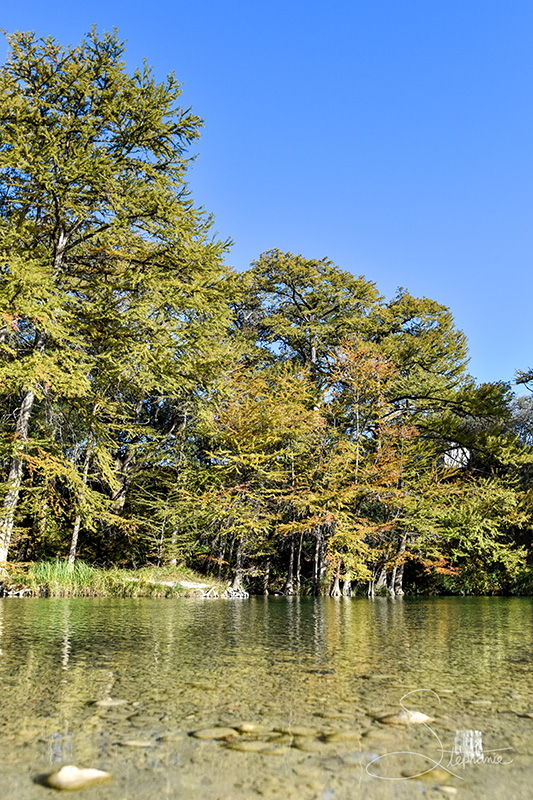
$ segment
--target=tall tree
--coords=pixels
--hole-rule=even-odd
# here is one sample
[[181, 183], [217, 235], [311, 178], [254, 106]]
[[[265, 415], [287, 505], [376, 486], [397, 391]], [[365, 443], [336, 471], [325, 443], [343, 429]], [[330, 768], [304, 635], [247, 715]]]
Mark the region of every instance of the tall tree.
[[350, 334], [366, 335], [369, 329], [369, 314], [380, 298], [374, 284], [363, 277], [356, 277], [340, 269], [327, 259], [310, 260], [298, 255], [272, 250], [264, 254], [252, 264], [249, 294], [249, 317], [254, 320], [260, 343], [281, 349], [282, 355], [309, 367], [316, 380], [327, 370], [328, 360], [337, 346]]
[[[124, 47], [115, 33], [99, 36], [94, 29], [77, 47], [63, 47], [51, 38], [40, 39], [30, 32], [9, 35], [10, 52], [0, 75], [0, 342], [2, 361], [1, 392], [18, 397], [10, 439], [4, 446], [6, 481], [0, 523], [0, 563], [7, 559], [36, 403], [77, 400], [93, 410], [101, 386], [114, 386], [114, 394], [130, 423], [149, 394], [175, 395], [190, 385], [200, 351], [205, 353], [224, 327], [225, 303], [220, 285], [222, 244], [211, 239], [211, 218], [194, 208], [186, 185], [187, 147], [198, 138], [202, 120], [177, 105], [181, 90], [173, 74], [158, 84], [146, 65], [129, 76], [122, 60]], [[123, 458], [129, 445], [126, 437], [118, 437], [116, 455]], [[80, 463], [81, 475], [87, 475], [85, 454]]]

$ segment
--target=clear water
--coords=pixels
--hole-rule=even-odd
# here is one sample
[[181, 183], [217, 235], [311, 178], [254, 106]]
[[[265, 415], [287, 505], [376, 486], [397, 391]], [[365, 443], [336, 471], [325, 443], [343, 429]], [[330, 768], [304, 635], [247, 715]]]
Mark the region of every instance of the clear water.
[[[178, 800], [237, 800], [286, 798], [335, 800], [436, 797], [530, 799], [533, 795], [533, 599], [527, 598], [338, 599], [254, 598], [247, 601], [138, 599], [0, 599], [0, 798], [26, 800], [50, 797], [52, 791], [39, 784], [39, 777], [69, 763], [108, 770], [114, 775], [109, 783], [81, 790], [87, 800]], [[374, 717], [399, 712], [402, 698], [405, 706], [431, 716], [430, 726], [382, 724]], [[243, 733], [229, 740], [195, 738], [191, 733], [209, 727], [237, 727], [242, 723], [262, 724], [260, 734]], [[248, 752], [250, 741], [265, 743], [265, 752]], [[409, 777], [434, 767], [442, 759], [439, 767], [419, 777]], [[499, 755], [503, 763], [491, 763]]]

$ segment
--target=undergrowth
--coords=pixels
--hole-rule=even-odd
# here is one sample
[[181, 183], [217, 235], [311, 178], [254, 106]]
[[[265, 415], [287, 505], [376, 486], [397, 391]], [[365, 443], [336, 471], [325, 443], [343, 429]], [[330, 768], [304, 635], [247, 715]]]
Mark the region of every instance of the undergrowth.
[[34, 562], [30, 564], [7, 563], [7, 573], [4, 577], [4, 592], [17, 593], [23, 592], [24, 596], [51, 597], [168, 597], [185, 596], [195, 592], [179, 585], [170, 585], [182, 580], [212, 585], [212, 581], [183, 566], [145, 567], [135, 570], [128, 570], [117, 568], [98, 568], [82, 561], [77, 561], [72, 565], [64, 560]]

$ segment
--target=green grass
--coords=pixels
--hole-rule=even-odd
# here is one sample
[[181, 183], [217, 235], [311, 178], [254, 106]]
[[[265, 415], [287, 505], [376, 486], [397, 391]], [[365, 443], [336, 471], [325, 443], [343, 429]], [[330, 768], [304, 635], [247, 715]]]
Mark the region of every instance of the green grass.
[[154, 567], [146, 567], [136, 570], [127, 570], [116, 568], [105, 569], [97, 568], [79, 560], [73, 566], [62, 560], [37, 562], [31, 564], [7, 564], [7, 575], [4, 579], [4, 589], [11, 593], [42, 597], [172, 597], [198, 595], [198, 591], [192, 590], [178, 585], [172, 586], [164, 582], [175, 583], [182, 580], [214, 585], [213, 581], [182, 566]]

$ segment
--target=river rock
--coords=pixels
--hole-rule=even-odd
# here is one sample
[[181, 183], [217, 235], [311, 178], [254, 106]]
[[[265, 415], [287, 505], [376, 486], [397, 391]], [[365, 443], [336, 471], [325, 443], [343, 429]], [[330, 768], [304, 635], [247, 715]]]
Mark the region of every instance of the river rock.
[[248, 733], [260, 735], [266, 734], [270, 734], [272, 730], [269, 726], [264, 724], [252, 722], [243, 722], [236, 726], [237, 730], [242, 733]]
[[[332, 711], [330, 712], [326, 711], [324, 712], [320, 712], [316, 715], [324, 719], [333, 720], [353, 720], [354, 716], [354, 713], [342, 712], [336, 712]], [[358, 711], [358, 709], [354, 709], [354, 711]]]
[[155, 746], [155, 744], [148, 740], [140, 740], [134, 739], [136, 740], [127, 740], [119, 743], [121, 746], [135, 748], [150, 748]]
[[282, 734], [278, 732], [269, 736], [269, 740], [273, 741], [277, 745], [292, 745], [294, 741], [294, 737], [286, 734]]
[[238, 741], [230, 741], [228, 747], [233, 750], [252, 753], [262, 753], [274, 748], [272, 745], [256, 740], [240, 740]]
[[106, 781], [112, 777], [110, 773], [101, 770], [88, 768], [84, 769], [80, 769], [74, 765], [67, 765], [46, 778], [47, 785], [53, 788], [61, 790], [75, 790]]
[[377, 717], [377, 721], [382, 724], [393, 725], [400, 725], [423, 724], [432, 721], [432, 718], [420, 712], [403, 710], [394, 714], [389, 714], [382, 717]]
[[184, 734], [180, 732], [169, 732], [161, 735], [161, 741], [170, 743], [179, 742], [183, 741], [186, 738]]
[[359, 741], [361, 737], [361, 732], [356, 730], [342, 730], [340, 731], [336, 731], [328, 734], [323, 738], [329, 743], [337, 743], [344, 742]]
[[314, 739], [303, 737], [295, 740], [294, 745], [297, 749], [305, 752], [316, 753], [320, 753], [324, 752], [326, 745]]
[[225, 727], [216, 727], [212, 728], [207, 728], [192, 732], [193, 737], [204, 740], [229, 739], [238, 735], [237, 731], [233, 728]]
[[287, 756], [291, 754], [291, 748], [284, 745], [277, 745], [277, 744], [263, 752], [263, 755], [281, 756]]
[[290, 726], [286, 727], [281, 727], [274, 729], [282, 733], [290, 736], [307, 737], [315, 737], [319, 733], [317, 729], [304, 726]]

